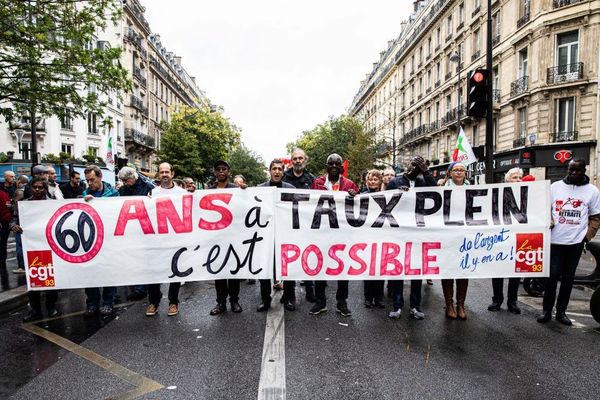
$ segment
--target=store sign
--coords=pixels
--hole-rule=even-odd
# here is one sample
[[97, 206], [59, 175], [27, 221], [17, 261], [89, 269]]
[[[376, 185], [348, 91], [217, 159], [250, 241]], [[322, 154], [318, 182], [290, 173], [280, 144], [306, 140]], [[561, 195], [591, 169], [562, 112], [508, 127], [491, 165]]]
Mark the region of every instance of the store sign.
[[535, 154], [533, 151], [529, 150], [521, 150], [519, 153], [519, 158], [520, 158], [519, 162], [521, 167], [528, 167], [534, 165], [535, 161]]
[[572, 151], [562, 149], [554, 153], [554, 159], [558, 161], [562, 164], [563, 164], [569, 161], [573, 158], [573, 154]]

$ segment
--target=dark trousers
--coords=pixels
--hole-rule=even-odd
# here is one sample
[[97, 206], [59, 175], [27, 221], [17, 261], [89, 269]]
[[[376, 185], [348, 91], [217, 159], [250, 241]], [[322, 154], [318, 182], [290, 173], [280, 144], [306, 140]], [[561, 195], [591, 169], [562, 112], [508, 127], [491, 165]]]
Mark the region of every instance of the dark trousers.
[[[517, 302], [517, 298], [518, 290], [520, 282], [520, 278], [509, 278], [508, 281], [507, 300], [507, 304], [512, 304]], [[493, 296], [492, 301], [501, 304], [504, 302], [503, 287], [504, 278], [493, 278], [492, 281], [493, 292]]]
[[[160, 284], [149, 284], [151, 285], [146, 285], [148, 296], [149, 303], [154, 305], [158, 307], [160, 303], [162, 297], [161, 286]], [[178, 296], [181, 285], [181, 282], [173, 282], [169, 284], [168, 296], [169, 304], [179, 304]]]
[[85, 288], [85, 292], [87, 297], [86, 302], [87, 307], [99, 307], [100, 299], [102, 298], [102, 306], [108, 306], [112, 307], [114, 304], [114, 298], [116, 293], [117, 287], [105, 287], [102, 289], [102, 297], [100, 292], [100, 288]]
[[375, 280], [371, 281], [364, 281], [364, 294], [365, 300], [372, 301], [383, 301], [384, 289], [384, 285], [385, 281], [381, 280]]
[[5, 262], [7, 258], [7, 245], [9, 236], [11, 231], [9, 227], [9, 222], [4, 222], [0, 224], [0, 262]]
[[58, 290], [48, 290], [46, 291], [28, 291], [29, 303], [31, 308], [34, 312], [38, 314], [42, 314], [41, 299], [42, 292], [45, 296], [46, 310], [54, 309], [58, 298]]
[[[348, 287], [349, 281], [345, 280], [337, 281], [336, 300], [338, 304], [342, 304], [346, 305], [348, 296]], [[327, 285], [327, 281], [314, 281], [315, 291], [315, 295], [320, 305], [325, 306], [326, 304], [326, 296], [325, 292]]]
[[[556, 299], [556, 312], [565, 312], [568, 305], [573, 284], [575, 273], [584, 246], [583, 242], [578, 244], [566, 245], [551, 244], [550, 276], [546, 281], [543, 302], [543, 308], [544, 312], [551, 312]], [[556, 298], [556, 291], [559, 278], [561, 283], [557, 301]]]
[[[404, 282], [403, 280], [392, 280], [387, 282], [392, 288], [393, 304], [394, 310], [402, 309], [404, 305], [404, 298], [403, 294]], [[410, 280], [411, 287], [410, 292], [410, 309], [415, 308], [420, 309], [421, 300], [422, 282], [421, 278], [416, 280]]]
[[221, 304], [225, 304], [228, 296], [231, 303], [240, 301], [239, 300], [240, 284], [241, 280], [237, 279], [222, 279], [218, 280], [215, 280], [215, 286], [217, 297], [217, 303]]
[[[259, 279], [260, 285], [261, 299], [263, 303], [271, 303], [271, 287], [272, 281], [269, 279]], [[295, 281], [283, 281], [283, 295], [282, 299], [285, 301], [287, 300], [292, 301], [296, 301], [295, 292]]]

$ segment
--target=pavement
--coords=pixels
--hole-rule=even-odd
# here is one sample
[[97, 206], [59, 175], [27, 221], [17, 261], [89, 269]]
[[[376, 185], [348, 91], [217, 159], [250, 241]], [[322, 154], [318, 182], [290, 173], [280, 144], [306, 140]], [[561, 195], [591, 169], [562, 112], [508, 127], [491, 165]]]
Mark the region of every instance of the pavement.
[[[303, 287], [296, 288], [299, 301], [297, 312], [284, 312], [276, 298], [269, 313], [256, 313], [255, 309], [259, 302], [259, 285], [242, 284], [240, 302], [245, 310], [242, 314], [227, 313], [216, 317], [207, 315], [214, 304], [215, 291], [212, 282], [189, 282], [182, 286], [180, 315], [173, 317], [166, 316], [167, 300], [163, 299], [158, 316], [145, 317], [146, 301], [120, 303], [114, 316], [87, 318], [82, 317], [85, 302], [83, 290], [61, 291], [58, 305], [65, 315], [31, 324], [20, 323], [27, 307], [22, 306], [0, 315], [0, 399], [332, 399], [406, 399], [421, 398], [444, 399], [546, 399], [551, 398], [580, 399], [597, 398], [597, 386], [600, 381], [597, 359], [600, 326], [589, 314], [590, 289], [580, 286], [574, 288], [568, 314], [574, 322], [574, 327], [566, 327], [554, 321], [541, 325], [534, 320], [541, 307], [541, 298], [529, 297], [521, 287], [519, 297], [523, 315], [486, 311], [492, 297], [490, 280], [470, 280], [467, 301], [467, 321], [451, 321], [444, 318], [444, 302], [439, 280], [432, 286], [424, 285], [422, 307], [427, 319], [419, 321], [411, 319], [405, 306], [403, 317], [396, 321], [387, 318], [392, 303], [386, 298], [387, 310], [367, 309], [362, 305], [362, 282], [350, 282], [349, 304], [354, 314], [346, 319], [335, 312], [335, 281], [328, 286], [329, 312], [316, 316], [307, 315], [311, 304], [303, 300]], [[590, 273], [594, 267], [590, 254], [584, 254], [578, 273]], [[129, 289], [119, 288], [120, 299], [125, 299]]]
[[16, 245], [14, 239], [14, 234], [10, 234], [7, 250], [7, 274], [9, 282], [9, 288], [0, 287], [0, 314], [8, 312], [27, 303], [26, 278], [24, 274], [15, 274], [11, 271], [17, 269], [16, 250]]

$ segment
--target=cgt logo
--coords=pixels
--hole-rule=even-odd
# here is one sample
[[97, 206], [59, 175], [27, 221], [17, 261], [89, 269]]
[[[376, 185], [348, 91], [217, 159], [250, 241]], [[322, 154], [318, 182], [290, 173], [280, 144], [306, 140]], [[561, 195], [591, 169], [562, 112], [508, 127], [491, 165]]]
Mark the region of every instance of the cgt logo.
[[543, 272], [543, 233], [516, 233], [516, 245], [515, 272], [521, 273], [528, 272]]
[[36, 287], [47, 288], [55, 286], [54, 271], [52, 253], [50, 250], [45, 250], [41, 251], [27, 251], [28, 267], [28, 274], [30, 285], [32, 288]]

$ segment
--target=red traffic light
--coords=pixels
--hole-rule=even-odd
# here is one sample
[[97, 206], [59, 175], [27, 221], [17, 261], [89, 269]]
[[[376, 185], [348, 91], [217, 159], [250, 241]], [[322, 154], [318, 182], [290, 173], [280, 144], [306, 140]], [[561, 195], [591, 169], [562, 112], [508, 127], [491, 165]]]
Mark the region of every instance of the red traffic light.
[[472, 79], [475, 83], [481, 83], [485, 81], [485, 77], [483, 73], [479, 71], [477, 71], [473, 74]]

